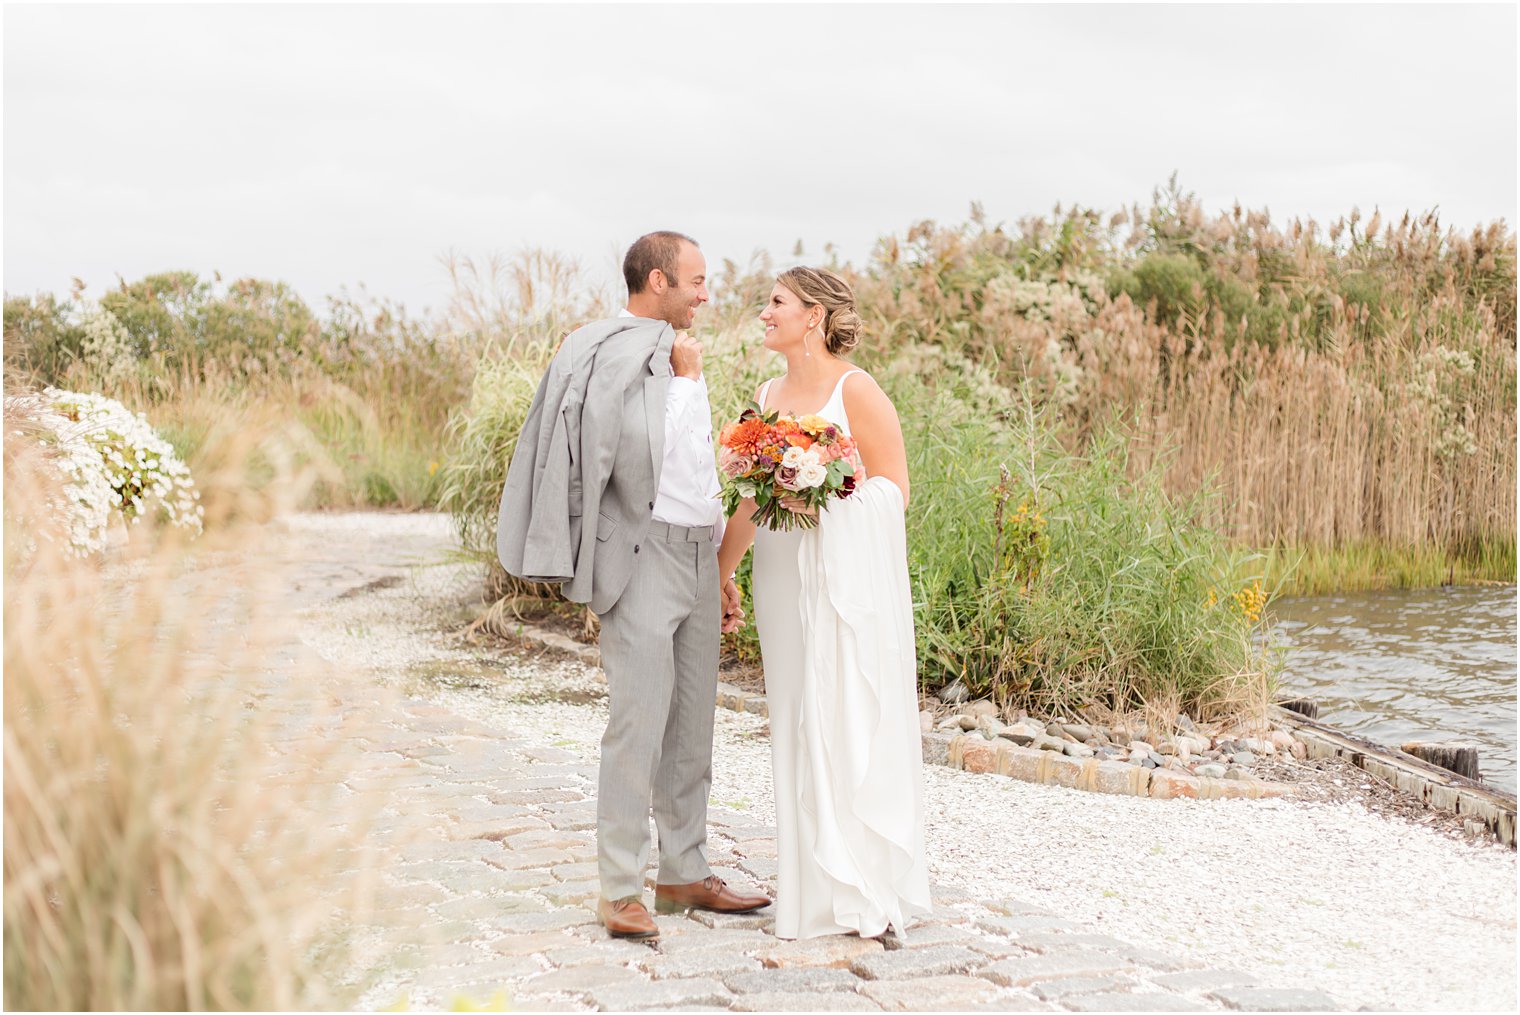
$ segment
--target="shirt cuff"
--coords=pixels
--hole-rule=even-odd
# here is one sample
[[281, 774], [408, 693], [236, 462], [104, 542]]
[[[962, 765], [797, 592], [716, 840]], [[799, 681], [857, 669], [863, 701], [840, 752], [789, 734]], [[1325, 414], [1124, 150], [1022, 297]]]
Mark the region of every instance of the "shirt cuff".
[[691, 378], [673, 376], [670, 380], [665, 404], [667, 426], [675, 425], [686, 416], [700, 391], [699, 381]]

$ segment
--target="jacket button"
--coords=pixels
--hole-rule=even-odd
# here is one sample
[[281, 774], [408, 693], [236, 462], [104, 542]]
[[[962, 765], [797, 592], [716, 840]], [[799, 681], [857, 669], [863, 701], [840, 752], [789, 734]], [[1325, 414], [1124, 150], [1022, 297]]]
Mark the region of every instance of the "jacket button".
[[654, 507], [654, 502], [649, 502], [649, 508], [652, 510]]
[[639, 553], [640, 549], [640, 548], [637, 544], [634, 548], [634, 552], [635, 554]]

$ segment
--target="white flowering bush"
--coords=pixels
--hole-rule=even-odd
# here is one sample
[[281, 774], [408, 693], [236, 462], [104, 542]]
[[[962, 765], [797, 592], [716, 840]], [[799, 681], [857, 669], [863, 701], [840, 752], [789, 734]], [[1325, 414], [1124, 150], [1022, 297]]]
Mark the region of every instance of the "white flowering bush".
[[988, 312], [995, 314], [1011, 312], [1032, 321], [1051, 321], [1058, 325], [1069, 327], [1086, 319], [1090, 313], [1088, 293], [1077, 285], [1050, 278], [1026, 279], [1008, 271], [988, 281], [984, 291], [984, 306]]
[[118, 382], [132, 375], [137, 370], [138, 362], [130, 334], [110, 311], [96, 304], [88, 304], [79, 323], [83, 333], [82, 354], [95, 376], [107, 382]]
[[1046, 342], [1044, 351], [1046, 396], [1051, 405], [1063, 408], [1076, 400], [1084, 375], [1082, 368], [1071, 359], [1071, 354], [1057, 337], [1051, 335]]
[[114, 516], [135, 525], [154, 511], [168, 524], [200, 533], [205, 515], [191, 474], [169, 443], [155, 432], [144, 416], [105, 396], [48, 388], [38, 395], [17, 396], [6, 400], [7, 417], [25, 422], [6, 434], [6, 440], [31, 438], [41, 443], [65, 481], [64, 503], [59, 505], [72, 552], [82, 557], [105, 549]]
[[942, 345], [925, 343], [908, 343], [892, 351], [891, 358], [877, 367], [878, 376], [891, 378], [895, 388], [913, 379], [934, 378], [935, 386], [950, 389], [956, 396], [955, 404], [968, 406], [973, 416], [985, 418], [1006, 409], [1008, 402], [1008, 389], [999, 383], [986, 365], [973, 361], [962, 352]]
[[1053, 277], [1025, 278], [1016, 271], [1006, 271], [990, 279], [983, 288], [982, 324], [992, 332], [1002, 332], [1008, 345], [1024, 350], [1026, 373], [1043, 385], [1045, 400], [1060, 408], [1076, 400], [1083, 378], [1083, 371], [1076, 361], [1076, 349], [1082, 336], [1094, 330], [1094, 314], [1100, 303], [1102, 279], [1092, 272], [1076, 269], [1065, 280]]
[[1476, 373], [1476, 361], [1469, 352], [1440, 347], [1424, 351], [1414, 365], [1412, 379], [1403, 386], [1406, 396], [1412, 403], [1423, 403], [1430, 408], [1433, 429], [1432, 448], [1437, 457], [1448, 462], [1476, 454], [1478, 447], [1476, 437], [1466, 423], [1465, 389]]

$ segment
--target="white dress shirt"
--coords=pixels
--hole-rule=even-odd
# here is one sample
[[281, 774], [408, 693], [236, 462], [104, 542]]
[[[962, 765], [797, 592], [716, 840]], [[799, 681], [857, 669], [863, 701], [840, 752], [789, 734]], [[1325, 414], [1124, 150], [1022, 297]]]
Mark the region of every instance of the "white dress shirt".
[[[720, 543], [726, 525], [719, 500], [721, 491], [712, 444], [711, 408], [705, 379], [671, 376], [666, 399], [664, 456], [653, 512], [654, 520], [689, 527], [714, 526], [714, 544]], [[624, 307], [618, 317], [637, 317]]]

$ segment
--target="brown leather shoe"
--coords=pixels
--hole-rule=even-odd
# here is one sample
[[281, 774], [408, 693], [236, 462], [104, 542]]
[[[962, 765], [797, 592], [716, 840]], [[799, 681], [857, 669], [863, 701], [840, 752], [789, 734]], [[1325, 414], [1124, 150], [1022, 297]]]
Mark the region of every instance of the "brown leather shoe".
[[700, 882], [683, 885], [656, 885], [655, 906], [657, 912], [668, 913], [695, 908], [724, 913], [745, 913], [768, 906], [771, 902], [770, 898], [761, 894], [743, 894], [727, 886], [723, 880], [714, 875]]
[[597, 912], [598, 920], [608, 931], [611, 936], [616, 937], [641, 939], [658, 937], [659, 929], [643, 904], [636, 896], [618, 900], [599, 899]]

